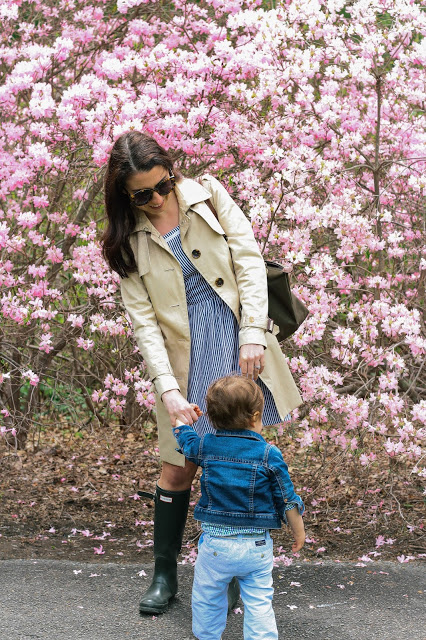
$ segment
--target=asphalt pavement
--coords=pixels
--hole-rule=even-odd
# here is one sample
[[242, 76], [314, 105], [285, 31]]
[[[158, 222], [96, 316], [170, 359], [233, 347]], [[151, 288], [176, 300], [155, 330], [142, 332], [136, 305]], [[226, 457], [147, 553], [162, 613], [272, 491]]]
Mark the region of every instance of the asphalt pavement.
[[[104, 563], [90, 564], [64, 561], [34, 560], [0, 560], [0, 640], [176, 640], [192, 640], [190, 598], [193, 569], [191, 565], [179, 565], [180, 593], [167, 613], [157, 617], [148, 616], [140, 617], [138, 613], [139, 596], [149, 583], [154, 566]], [[379, 562], [369, 563], [364, 567], [358, 567], [353, 563], [339, 563], [328, 561], [321, 564], [303, 562], [274, 570], [275, 591], [274, 604], [280, 638], [287, 640], [426, 640], [426, 611], [424, 601], [426, 586], [425, 564]], [[222, 640], [243, 640], [242, 613], [232, 613]]]

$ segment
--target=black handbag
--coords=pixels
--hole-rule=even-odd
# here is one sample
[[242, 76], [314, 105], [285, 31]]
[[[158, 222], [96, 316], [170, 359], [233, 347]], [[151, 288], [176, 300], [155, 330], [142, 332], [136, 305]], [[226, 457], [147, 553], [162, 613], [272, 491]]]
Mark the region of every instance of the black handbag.
[[[265, 264], [267, 275], [268, 301], [268, 322], [267, 331], [273, 333], [274, 323], [279, 327], [279, 331], [276, 336], [278, 341], [283, 341], [294, 333], [301, 325], [309, 314], [308, 310], [304, 303], [291, 292], [288, 269], [279, 263], [265, 259]], [[210, 200], [205, 200], [206, 203], [216, 218], [218, 220], [218, 215], [213, 205]], [[197, 179], [198, 184], [202, 184], [201, 179]]]
[[[267, 273], [268, 301], [268, 317], [280, 328], [277, 337], [278, 341], [284, 340], [294, 333], [301, 325], [309, 314], [308, 310], [304, 304], [291, 290], [288, 269], [279, 263], [265, 259], [265, 265]], [[273, 331], [273, 324], [267, 327], [269, 331]]]

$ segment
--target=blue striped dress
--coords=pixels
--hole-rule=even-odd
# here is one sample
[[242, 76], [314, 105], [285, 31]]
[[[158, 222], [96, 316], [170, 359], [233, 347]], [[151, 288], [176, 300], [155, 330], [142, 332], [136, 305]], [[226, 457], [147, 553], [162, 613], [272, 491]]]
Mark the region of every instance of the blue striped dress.
[[[180, 229], [177, 227], [163, 236], [182, 269], [184, 280], [191, 338], [190, 366], [189, 373], [187, 398], [189, 402], [196, 403], [205, 415], [206, 409], [205, 398], [208, 386], [217, 378], [234, 373], [241, 373], [239, 366], [239, 328], [238, 323], [232, 311], [201, 275], [183, 251], [180, 236]], [[282, 422], [271, 393], [264, 383], [258, 378], [257, 383], [264, 393], [265, 403], [262, 419], [264, 425], [272, 425]], [[198, 435], [216, 431], [204, 414], [195, 424]]]

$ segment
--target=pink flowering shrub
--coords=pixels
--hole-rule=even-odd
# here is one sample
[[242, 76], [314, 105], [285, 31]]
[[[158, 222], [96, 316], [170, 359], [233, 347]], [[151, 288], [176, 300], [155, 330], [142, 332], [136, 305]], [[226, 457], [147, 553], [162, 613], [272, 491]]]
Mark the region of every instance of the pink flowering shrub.
[[2, 335], [0, 396], [2, 433], [16, 432], [22, 443], [52, 394], [80, 394], [88, 410], [104, 421], [114, 415], [131, 423], [139, 412], [152, 413], [154, 397], [137, 352], [129, 339], [132, 331], [119, 299], [117, 276], [108, 270], [101, 257], [98, 240], [103, 221], [101, 188], [104, 168], [114, 138], [130, 129], [144, 130], [173, 152], [184, 175], [212, 173], [222, 180], [250, 218], [263, 254], [292, 264], [294, 289], [312, 312], [302, 328], [283, 347], [306, 401], [300, 412], [299, 446], [308, 448], [332, 442], [365, 467], [384, 457], [400, 461], [422, 477], [426, 419], [424, 392], [425, 331], [424, 316], [426, 265], [424, 238], [425, 154], [424, 79], [426, 15], [416, 0], [303, 1], [217, 0], [155, 2], [120, 0], [116, 5], [102, 0], [4, 1], [0, 9], [0, 111], [0, 266]]

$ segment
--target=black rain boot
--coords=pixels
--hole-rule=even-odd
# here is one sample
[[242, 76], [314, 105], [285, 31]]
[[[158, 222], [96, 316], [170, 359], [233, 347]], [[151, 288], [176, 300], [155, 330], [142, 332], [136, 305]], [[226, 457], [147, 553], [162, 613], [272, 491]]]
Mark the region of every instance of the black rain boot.
[[190, 498], [190, 489], [182, 491], [171, 491], [163, 490], [157, 485], [155, 497], [154, 532], [154, 548], [155, 568], [152, 583], [142, 598], [139, 608], [140, 613], [158, 614], [163, 612], [167, 609], [169, 602], [177, 593], [177, 560], [181, 547]]

